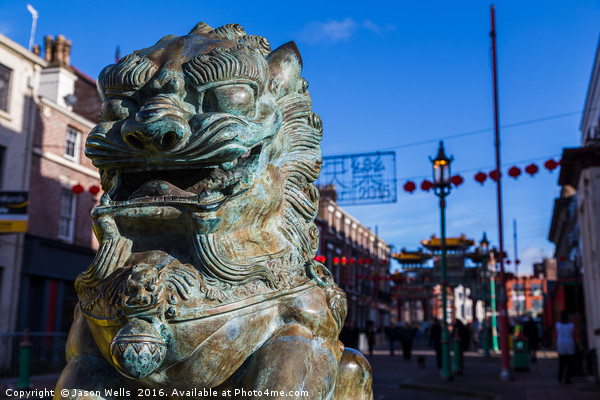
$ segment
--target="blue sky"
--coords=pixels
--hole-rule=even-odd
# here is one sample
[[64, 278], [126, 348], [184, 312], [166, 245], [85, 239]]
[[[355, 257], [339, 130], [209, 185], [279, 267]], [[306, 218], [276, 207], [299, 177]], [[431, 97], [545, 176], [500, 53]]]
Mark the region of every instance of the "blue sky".
[[[419, 183], [430, 175], [428, 156], [436, 154], [438, 139], [482, 129], [481, 133], [446, 139], [446, 151], [454, 156], [453, 171], [461, 174], [466, 181], [448, 197], [448, 235], [464, 234], [479, 241], [484, 230], [494, 246], [498, 243], [495, 186], [488, 180], [482, 187], [472, 179], [477, 170], [491, 171], [494, 163], [489, 2], [479, 1], [300, 2], [128, 1], [78, 2], [29, 0], [40, 14], [34, 43], [42, 44], [44, 35], [63, 34], [72, 41], [72, 65], [95, 78], [103, 66], [113, 62], [117, 44], [124, 55], [153, 43], [166, 34], [185, 34], [200, 20], [214, 27], [233, 22], [241, 24], [248, 33], [266, 36], [274, 47], [294, 39], [304, 57], [304, 77], [309, 81], [314, 111], [320, 114], [324, 124], [323, 155], [333, 155], [392, 149], [397, 150], [398, 203], [388, 205], [347, 207], [348, 211], [397, 248], [417, 248], [419, 241], [439, 232], [439, 213], [435, 195], [418, 190], [411, 195], [401, 189], [408, 178]], [[580, 120], [600, 31], [600, 4], [596, 0], [560, 1], [501, 1], [497, 1], [500, 119], [502, 126], [570, 113], [566, 116], [501, 129], [503, 172], [513, 165], [524, 167], [532, 159], [540, 165], [549, 157], [559, 158], [563, 148], [580, 145]], [[547, 239], [554, 198], [559, 195], [558, 170], [551, 173], [543, 169], [534, 177], [522, 176], [517, 180], [503, 178], [505, 248], [513, 259], [512, 220], [518, 220], [520, 271], [530, 271], [532, 263], [552, 254], [553, 246]], [[0, 0], [0, 32], [27, 47], [32, 19], [26, 8], [27, 1]], [[424, 140], [426, 144], [407, 146]]]

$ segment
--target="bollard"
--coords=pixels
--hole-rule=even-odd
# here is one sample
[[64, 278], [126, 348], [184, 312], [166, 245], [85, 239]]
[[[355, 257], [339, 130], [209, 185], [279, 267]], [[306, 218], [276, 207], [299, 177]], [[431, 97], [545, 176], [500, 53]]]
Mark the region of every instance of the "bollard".
[[461, 343], [460, 339], [455, 338], [453, 341], [453, 366], [452, 368], [454, 373], [461, 375], [462, 373], [462, 359], [461, 361], [462, 355]]
[[19, 372], [19, 380], [17, 386], [20, 389], [27, 389], [31, 388], [30, 377], [31, 353], [32, 343], [31, 345], [29, 334], [29, 330], [27, 327], [24, 331], [24, 337], [22, 342], [20, 345]]
[[530, 371], [529, 360], [529, 344], [527, 338], [521, 335], [517, 335], [513, 341], [514, 345], [513, 358], [513, 367], [515, 370], [526, 371]]

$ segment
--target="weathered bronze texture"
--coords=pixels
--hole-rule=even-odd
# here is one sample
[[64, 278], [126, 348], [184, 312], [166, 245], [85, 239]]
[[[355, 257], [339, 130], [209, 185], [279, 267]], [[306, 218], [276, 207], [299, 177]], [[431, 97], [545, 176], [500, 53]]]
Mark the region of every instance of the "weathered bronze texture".
[[186, 36], [166, 36], [153, 46], [132, 53], [102, 71], [97, 82], [103, 103], [99, 124], [90, 132], [85, 151], [100, 171], [104, 195], [91, 213], [100, 248], [94, 262], [74, 283], [80, 298], [67, 346], [68, 364], [58, 382], [55, 398], [100, 399], [161, 396], [170, 398], [371, 399], [371, 371], [366, 359], [356, 351], [344, 348], [338, 337], [346, 315], [346, 298], [326, 268], [314, 260], [319, 234], [314, 222], [318, 204], [318, 192], [313, 185], [320, 171], [322, 125], [319, 116], [312, 112], [307, 82], [300, 76], [302, 61], [296, 45], [292, 41], [272, 51], [266, 38], [246, 34], [242, 27], [234, 23], [214, 29], [201, 22]]

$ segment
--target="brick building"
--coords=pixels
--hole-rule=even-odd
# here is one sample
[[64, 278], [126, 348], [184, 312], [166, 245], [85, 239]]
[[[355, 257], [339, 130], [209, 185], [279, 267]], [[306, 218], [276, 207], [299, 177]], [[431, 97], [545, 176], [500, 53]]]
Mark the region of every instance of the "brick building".
[[91, 263], [98, 245], [92, 231], [90, 212], [99, 197], [100, 181], [98, 171], [83, 154], [86, 135], [95, 124], [100, 106], [100, 101], [93, 80], [70, 66], [70, 42], [60, 35], [55, 38], [46, 36], [44, 50], [44, 66], [41, 71], [34, 120], [34, 129], [30, 148], [31, 158], [29, 169], [29, 226], [24, 242], [24, 253], [21, 271], [18, 318], [16, 324], [16, 330], [28, 328], [33, 331], [56, 332], [67, 332], [72, 321], [73, 307], [77, 300], [73, 284], [77, 275]]
[[335, 190], [331, 187], [321, 188], [321, 194], [318, 214], [315, 221], [320, 231], [320, 244], [317, 257], [324, 257], [323, 262], [333, 275], [336, 282], [347, 294], [348, 309], [347, 324], [353, 324], [360, 329], [364, 330], [368, 321], [373, 321], [375, 327], [382, 327], [389, 326], [392, 308], [390, 290], [390, 255], [391, 247], [379, 237], [340, 207], [336, 202]]
[[545, 297], [548, 292], [548, 288], [546, 279], [538, 277], [524, 276], [519, 277], [513, 277], [507, 281], [506, 285], [507, 291], [507, 305], [509, 316], [513, 317], [534, 315], [541, 316], [544, 310], [544, 305]]

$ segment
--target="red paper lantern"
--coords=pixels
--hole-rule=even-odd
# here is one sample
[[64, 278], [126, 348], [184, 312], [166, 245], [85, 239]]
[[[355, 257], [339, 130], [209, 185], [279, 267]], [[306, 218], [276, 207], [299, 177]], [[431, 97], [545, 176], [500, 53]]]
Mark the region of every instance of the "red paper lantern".
[[516, 259], [515, 262], [516, 265], [519, 265], [520, 264], [520, 260], [518, 259]]
[[474, 178], [478, 183], [483, 184], [487, 178], [487, 176], [486, 174], [482, 172], [478, 172], [474, 177]]
[[496, 169], [489, 173], [489, 177], [496, 182], [500, 179], [501, 173]]
[[411, 193], [416, 189], [416, 185], [415, 183], [411, 181], [407, 181], [403, 186], [404, 190], [410, 193]]
[[508, 175], [513, 178], [515, 178], [515, 179], [521, 175], [521, 169], [515, 165], [508, 170]]
[[72, 192], [76, 194], [80, 194], [84, 191], [84, 187], [81, 185], [80, 184], [76, 184], [71, 188]]
[[537, 173], [539, 169], [537, 165], [534, 163], [532, 163], [525, 167], [525, 172], [532, 176], [536, 174]]
[[457, 187], [463, 183], [464, 181], [463, 177], [459, 175], [455, 175], [451, 177], [451, 183], [456, 187]]
[[421, 189], [424, 191], [429, 191], [432, 187], [433, 189], [433, 184], [431, 181], [427, 180], [423, 180], [423, 181], [421, 184]]
[[100, 192], [100, 187], [96, 185], [93, 185], [88, 189], [91, 194], [95, 196], [96, 195]]
[[550, 171], [552, 171], [556, 168], [558, 167], [558, 163], [552, 159], [548, 159], [544, 164], [545, 168], [546, 168]]
[[334, 265], [338, 265], [340, 262], [340, 258], [338, 257], [334, 257], [333, 260]]
[[358, 264], [362, 266], [364, 263], [364, 259], [360, 258], [358, 260]]
[[354, 258], [350, 258], [349, 260], [350, 264], [354, 265], [356, 263], [356, 259]]
[[506, 259], [505, 262], [507, 265], [510, 265], [511, 263], [510, 259]]
[[341, 260], [342, 265], [345, 266], [347, 263], [348, 259], [346, 257], [342, 257]]

